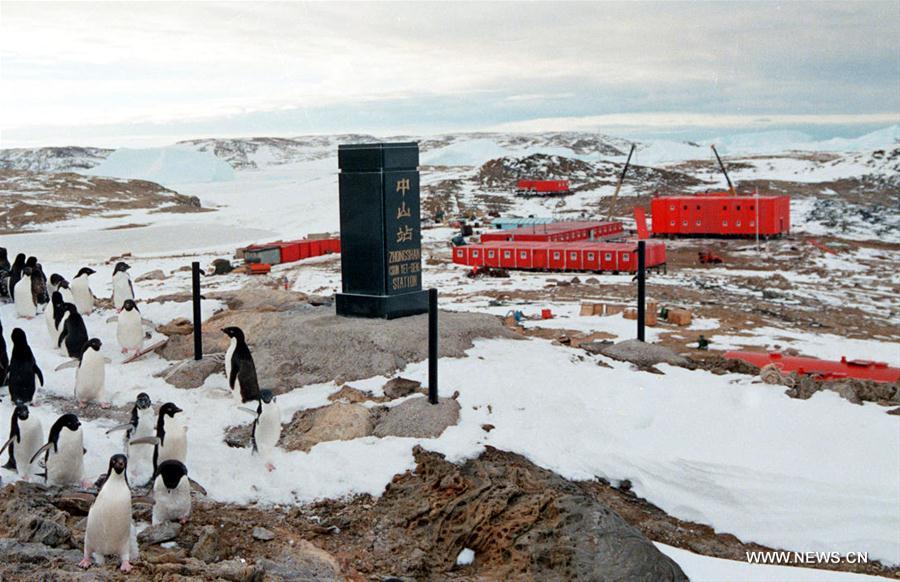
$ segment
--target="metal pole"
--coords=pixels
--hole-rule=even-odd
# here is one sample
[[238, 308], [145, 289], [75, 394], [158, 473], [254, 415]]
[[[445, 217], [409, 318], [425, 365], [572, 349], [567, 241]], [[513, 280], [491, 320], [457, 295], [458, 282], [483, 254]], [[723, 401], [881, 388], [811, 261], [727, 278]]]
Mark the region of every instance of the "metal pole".
[[638, 269], [637, 278], [638, 288], [637, 311], [637, 339], [642, 342], [645, 341], [645, 241], [642, 240], [638, 242]]
[[429, 364], [428, 389], [428, 397], [431, 404], [438, 404], [438, 300], [438, 292], [436, 288], [431, 288], [428, 292], [429, 303], [428, 322], [428, 342]]
[[194, 346], [194, 360], [202, 360], [202, 340], [201, 317], [200, 288], [200, 263], [196, 261], [192, 263], [193, 310], [193, 324]]

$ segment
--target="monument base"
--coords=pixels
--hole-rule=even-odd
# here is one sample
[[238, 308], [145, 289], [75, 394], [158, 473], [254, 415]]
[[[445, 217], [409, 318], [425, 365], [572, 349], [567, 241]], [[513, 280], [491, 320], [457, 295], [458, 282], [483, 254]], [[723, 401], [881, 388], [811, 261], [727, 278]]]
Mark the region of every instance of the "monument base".
[[335, 297], [336, 311], [337, 315], [348, 317], [375, 318], [391, 319], [413, 315], [428, 313], [428, 290], [421, 290], [408, 293], [393, 295], [373, 295], [342, 293], [337, 293]]

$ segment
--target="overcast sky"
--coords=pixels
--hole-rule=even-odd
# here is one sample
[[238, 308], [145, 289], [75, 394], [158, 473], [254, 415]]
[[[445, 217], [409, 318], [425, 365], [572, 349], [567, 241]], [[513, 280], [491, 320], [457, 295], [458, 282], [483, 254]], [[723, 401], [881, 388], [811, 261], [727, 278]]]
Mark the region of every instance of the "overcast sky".
[[715, 131], [793, 127], [835, 134], [868, 130], [900, 122], [900, 2], [544, 3], [186, 3], [20, 3], [1, 0], [0, 11], [0, 145], [129, 145], [170, 142], [191, 137], [352, 132], [423, 134], [459, 130], [636, 130], [683, 133], [686, 128]]

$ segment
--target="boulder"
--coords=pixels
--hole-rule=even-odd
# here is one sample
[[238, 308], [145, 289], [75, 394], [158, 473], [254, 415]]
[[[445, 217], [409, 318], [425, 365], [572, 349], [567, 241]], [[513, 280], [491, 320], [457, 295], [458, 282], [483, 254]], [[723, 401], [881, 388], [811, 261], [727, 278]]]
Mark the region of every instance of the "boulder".
[[223, 374], [225, 369], [223, 361], [207, 356], [200, 360], [188, 359], [171, 366], [165, 370], [156, 374], [155, 377], [161, 377], [168, 383], [176, 388], [187, 389], [199, 388], [203, 385], [208, 377], [216, 373]]
[[254, 527], [252, 531], [252, 537], [257, 540], [262, 541], [270, 541], [275, 538], [275, 534], [269, 530], [261, 527]]
[[388, 399], [394, 399], [406, 396], [418, 390], [421, 386], [420, 382], [400, 377], [389, 380], [383, 387], [383, 392]]
[[323, 407], [298, 411], [287, 426], [283, 428], [279, 445], [286, 450], [298, 450], [307, 451], [320, 442], [339, 440], [350, 440], [371, 435], [374, 430], [370, 410], [360, 405], [337, 402]]
[[167, 278], [163, 270], [159, 269], [156, 269], [143, 274], [135, 278], [134, 282], [140, 282], [154, 280], [163, 280]]
[[149, 544], [147, 545], [160, 544], [175, 539], [181, 531], [182, 526], [176, 522], [167, 522], [149, 526], [140, 532], [137, 537], [139, 544]]
[[458, 422], [460, 407], [455, 399], [439, 398], [438, 404], [432, 405], [425, 396], [407, 400], [398, 405], [385, 410], [374, 430], [374, 434], [379, 437], [393, 436], [419, 438], [435, 438], [441, 435], [447, 427], [454, 425]]
[[301, 540], [291, 548], [283, 550], [279, 558], [257, 560], [257, 564], [265, 569], [266, 576], [272, 579], [287, 582], [337, 582], [345, 580], [338, 562], [331, 554], [305, 540]]
[[212, 525], [206, 525], [201, 530], [198, 538], [191, 550], [190, 555], [195, 558], [203, 562], [211, 563], [220, 561], [222, 559], [219, 538], [219, 533], [216, 527]]
[[580, 346], [592, 353], [598, 353], [617, 360], [629, 362], [642, 367], [650, 367], [661, 363], [665, 363], [678, 366], [690, 366], [690, 361], [669, 348], [659, 345], [633, 339], [623, 341], [610, 345], [594, 345], [593, 342]]

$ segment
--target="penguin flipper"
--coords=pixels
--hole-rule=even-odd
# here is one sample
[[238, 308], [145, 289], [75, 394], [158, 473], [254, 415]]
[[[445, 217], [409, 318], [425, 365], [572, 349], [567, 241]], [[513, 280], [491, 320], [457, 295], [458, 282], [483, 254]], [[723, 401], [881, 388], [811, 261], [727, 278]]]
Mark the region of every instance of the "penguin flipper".
[[141, 320], [142, 324], [153, 327], [155, 324], [154, 322], [145, 318], [141, 318]]
[[118, 316], [110, 316], [106, 321], [107, 324], [117, 322], [118, 320]]
[[129, 440], [129, 445], [142, 444], [155, 445], [159, 445], [160, 441], [159, 437], [153, 436], [149, 437], [142, 437], [135, 439]]
[[44, 384], [44, 379], [43, 374], [40, 368], [35, 363], [34, 367], [34, 371], [36, 376], [40, 379], [40, 383], [43, 388]]
[[56, 367], [54, 371], [59, 371], [63, 369], [77, 367], [81, 364], [79, 359], [71, 359], [63, 363]]
[[233, 391], [237, 377], [238, 376], [239, 366], [235, 365], [232, 365], [229, 378], [229, 386]]
[[60, 348], [68, 334], [68, 330], [64, 327], [62, 332], [60, 334], [57, 343], [57, 347]]
[[116, 431], [122, 430], [126, 430], [134, 428], [133, 423], [124, 423], [126, 424], [121, 424], [111, 428], [107, 430], [105, 434], [109, 434]]
[[11, 436], [0, 448], [0, 455], [2, 455], [6, 448], [12, 443], [15, 438], [15, 436]]
[[206, 489], [200, 484], [192, 478], [188, 478], [190, 484], [204, 495], [208, 494]]
[[237, 407], [238, 410], [245, 412], [255, 417], [257, 416], [257, 412], [254, 410], [250, 409], [246, 407]]
[[30, 458], [29, 464], [33, 463], [40, 455], [46, 452], [53, 446], [54, 442], [48, 442], [35, 452], [31, 459]]

